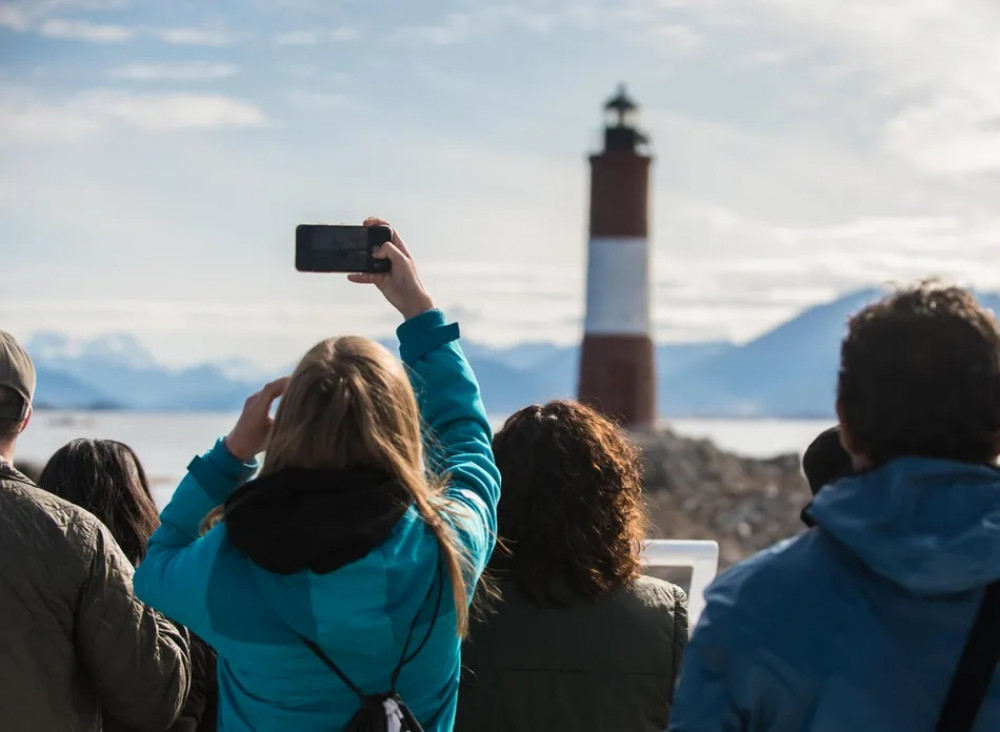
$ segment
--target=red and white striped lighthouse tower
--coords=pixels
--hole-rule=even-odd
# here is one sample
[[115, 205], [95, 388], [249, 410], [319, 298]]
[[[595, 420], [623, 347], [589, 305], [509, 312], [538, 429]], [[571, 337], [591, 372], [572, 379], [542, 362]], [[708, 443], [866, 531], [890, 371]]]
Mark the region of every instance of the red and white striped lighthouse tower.
[[582, 348], [578, 396], [580, 401], [595, 407], [629, 427], [652, 426], [656, 415], [654, 348], [650, 333], [648, 213], [649, 170], [652, 158], [643, 153], [647, 138], [634, 126], [638, 107], [620, 86], [617, 94], [604, 105], [608, 118], [604, 133], [604, 151], [590, 157], [591, 171], [590, 211], [585, 331]]

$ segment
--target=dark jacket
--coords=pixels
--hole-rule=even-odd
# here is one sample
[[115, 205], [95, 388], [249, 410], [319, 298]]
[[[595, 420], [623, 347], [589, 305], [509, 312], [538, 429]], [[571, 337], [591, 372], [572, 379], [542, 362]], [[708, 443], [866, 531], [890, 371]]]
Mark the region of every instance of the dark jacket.
[[[196, 635], [188, 633], [190, 639], [191, 659], [191, 682], [190, 691], [180, 715], [175, 723], [169, 728], [168, 732], [216, 732], [218, 713], [218, 689], [216, 673], [216, 655], [213, 649]], [[117, 720], [105, 710], [103, 732], [136, 732], [136, 728]]]
[[137, 600], [132, 590], [132, 567], [102, 523], [86, 511], [40, 489], [6, 463], [0, 461], [0, 721], [5, 732], [56, 730], [74, 732], [101, 732], [101, 705], [139, 730], [164, 730], [176, 719], [187, 696], [190, 679], [189, 649], [184, 635], [154, 611]]
[[[986, 585], [1000, 578], [1000, 471], [996, 467], [918, 458], [903, 458], [867, 473], [837, 481], [818, 492], [810, 512], [818, 527], [761, 553], [721, 575], [706, 591], [707, 603], [688, 648], [677, 691], [670, 729], [679, 732], [910, 732], [934, 729]], [[1000, 673], [995, 673], [973, 728], [977, 732], [1000, 731]]]
[[575, 604], [566, 608], [539, 608], [525, 602], [510, 582], [500, 585], [504, 599], [493, 616], [474, 623], [463, 651], [463, 672], [455, 732], [578, 730], [662, 732], [667, 726], [675, 680], [688, 634], [686, 595], [679, 587], [657, 579], [642, 576], [634, 584], [595, 602]]

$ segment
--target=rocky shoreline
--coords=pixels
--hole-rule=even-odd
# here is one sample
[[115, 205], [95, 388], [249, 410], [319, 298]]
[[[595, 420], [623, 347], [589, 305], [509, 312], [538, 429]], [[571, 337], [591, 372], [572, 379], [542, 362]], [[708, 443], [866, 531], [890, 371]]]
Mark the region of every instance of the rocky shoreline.
[[642, 449], [644, 477], [652, 536], [670, 539], [715, 539], [720, 545], [720, 569], [726, 568], [754, 553], [801, 531], [800, 511], [810, 500], [809, 489], [800, 471], [800, 457], [796, 454], [786, 454], [767, 459], [746, 458], [721, 450], [708, 440], [686, 438], [668, 430], [632, 433], [633, 442]]

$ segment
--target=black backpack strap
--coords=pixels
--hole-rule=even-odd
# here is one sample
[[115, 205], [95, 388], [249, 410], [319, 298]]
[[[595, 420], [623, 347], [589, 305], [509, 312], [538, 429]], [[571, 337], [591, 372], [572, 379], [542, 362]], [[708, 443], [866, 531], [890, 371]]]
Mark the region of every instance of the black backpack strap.
[[964, 647], [936, 727], [937, 732], [971, 732], [981, 705], [987, 693], [1000, 656], [1000, 581], [995, 581], [985, 588], [982, 601]]
[[[435, 576], [421, 605], [410, 626], [407, 637], [400, 659], [392, 673], [390, 692], [395, 693], [399, 676], [404, 666], [411, 662], [423, 649], [429, 640], [434, 630], [440, 610], [443, 592], [444, 580], [439, 555]], [[436, 585], [437, 594], [434, 612], [424, 637], [412, 654], [407, 655], [409, 648], [421, 612]]]
[[332, 671], [339, 677], [341, 681], [363, 701], [366, 696], [360, 688], [343, 672], [336, 665], [317, 644], [304, 636], [297, 634], [304, 644]]
[[[410, 625], [406, 641], [399, 661], [392, 672], [390, 694], [395, 694], [398, 677], [404, 666], [414, 659], [426, 645], [434, 629], [440, 609], [444, 582], [439, 558], [437, 565], [437, 570], [425, 596], [419, 607], [416, 615]], [[296, 633], [302, 642], [356, 695], [364, 702], [367, 696], [325, 653], [315, 642], [300, 634]], [[410, 645], [421, 613], [436, 586], [437, 596], [435, 610], [425, 636], [415, 650], [408, 655]]]

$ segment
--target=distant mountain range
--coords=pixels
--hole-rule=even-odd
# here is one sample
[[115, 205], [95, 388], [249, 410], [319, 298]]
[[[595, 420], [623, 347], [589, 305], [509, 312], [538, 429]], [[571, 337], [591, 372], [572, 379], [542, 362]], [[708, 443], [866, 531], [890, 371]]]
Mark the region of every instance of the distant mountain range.
[[35, 363], [38, 376], [35, 403], [40, 408], [76, 409], [121, 409], [155, 411], [229, 411], [240, 408], [248, 395], [260, 387], [269, 376], [249, 363], [235, 359], [178, 369], [169, 368], [157, 363], [151, 353], [131, 334], [114, 334], [78, 344], [61, 334], [46, 332], [37, 334], [26, 342], [25, 346]]
[[[742, 345], [725, 342], [675, 343], [657, 347], [658, 406], [661, 416], [766, 417], [832, 417], [840, 345], [848, 316], [879, 296], [879, 290], [871, 289], [848, 294], [831, 303], [816, 306], [754, 340]], [[78, 409], [119, 409], [157, 411], [230, 411], [240, 409], [246, 396], [276, 374], [264, 373], [247, 360], [235, 359], [178, 369], [163, 367], [133, 335], [115, 334], [80, 343], [56, 332], [38, 333], [25, 344], [39, 371], [36, 404], [39, 408]], [[488, 411], [499, 416], [531, 403], [574, 396], [577, 375], [578, 348], [547, 343], [525, 343], [503, 349], [466, 342], [462, 344], [481, 384]], [[1000, 312], [1000, 295], [980, 295], [982, 304]]]

